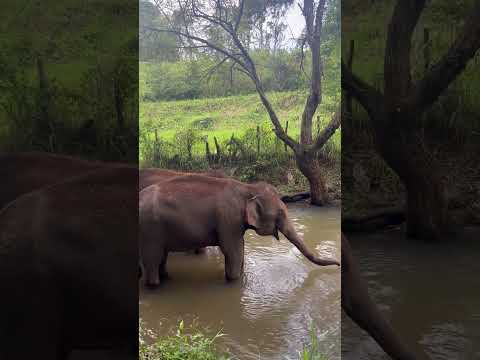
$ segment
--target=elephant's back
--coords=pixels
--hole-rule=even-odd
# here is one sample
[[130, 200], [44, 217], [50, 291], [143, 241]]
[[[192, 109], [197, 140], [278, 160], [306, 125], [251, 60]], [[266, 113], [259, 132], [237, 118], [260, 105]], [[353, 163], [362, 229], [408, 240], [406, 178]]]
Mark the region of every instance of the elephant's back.
[[18, 153], [4, 154], [0, 155], [0, 182], [2, 185], [0, 188], [0, 208], [22, 195], [39, 189], [43, 187], [52, 185], [97, 169], [106, 168], [107, 164], [99, 162], [95, 162], [67, 156], [46, 153], [32, 152]]
[[187, 174], [189, 175], [175, 177], [158, 184], [158, 192], [162, 194], [162, 196], [167, 197], [173, 195], [180, 201], [190, 201], [194, 203], [200, 201], [210, 198], [214, 198], [231, 187], [233, 179], [222, 177], [215, 177], [199, 174]]

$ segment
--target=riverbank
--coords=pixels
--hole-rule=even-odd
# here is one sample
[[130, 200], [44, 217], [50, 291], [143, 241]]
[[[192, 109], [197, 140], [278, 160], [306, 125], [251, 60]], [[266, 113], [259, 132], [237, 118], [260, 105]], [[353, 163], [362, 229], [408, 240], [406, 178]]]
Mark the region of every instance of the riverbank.
[[[404, 186], [396, 175], [374, 151], [373, 141], [369, 135], [359, 133], [354, 140], [349, 140], [342, 153], [342, 179], [344, 186], [342, 197], [342, 217], [344, 221], [345, 228], [351, 231], [372, 231], [385, 226], [401, 224], [405, 219], [405, 212], [406, 194]], [[432, 156], [439, 165], [441, 175], [446, 185], [451, 223], [452, 227], [461, 227], [467, 225], [480, 225], [480, 170], [477, 157], [480, 150], [480, 136], [472, 134], [468, 140], [462, 143], [442, 142], [438, 140], [425, 140]]]
[[[144, 334], [140, 336], [139, 343], [139, 360], [233, 360], [237, 357], [221, 350], [217, 344], [219, 338], [227, 336], [220, 331], [209, 336], [208, 331], [193, 327], [186, 329], [183, 321], [180, 321], [177, 328], [172, 334], [164, 337], [156, 337], [152, 343], [148, 344], [144, 340], [145, 332], [140, 326], [140, 334]], [[317, 329], [312, 324], [311, 328], [309, 341], [298, 354], [298, 360], [329, 360], [319, 349], [319, 341], [316, 334]]]

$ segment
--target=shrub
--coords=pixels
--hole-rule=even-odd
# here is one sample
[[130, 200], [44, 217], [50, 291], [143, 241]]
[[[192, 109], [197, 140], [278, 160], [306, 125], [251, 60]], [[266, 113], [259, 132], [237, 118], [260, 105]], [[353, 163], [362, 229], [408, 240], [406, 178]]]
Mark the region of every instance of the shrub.
[[316, 333], [316, 329], [314, 325], [312, 324], [310, 328], [310, 344], [303, 347], [303, 351], [299, 353], [299, 360], [327, 360], [327, 357], [320, 352], [318, 340]]
[[139, 356], [140, 360], [229, 360], [228, 356], [220, 354], [215, 345], [215, 341], [224, 335], [220, 332], [213, 336], [207, 336], [197, 328], [192, 327], [188, 333], [186, 332], [183, 321], [180, 321], [176, 333], [160, 339], [150, 345], [145, 344], [140, 338], [140, 351]]

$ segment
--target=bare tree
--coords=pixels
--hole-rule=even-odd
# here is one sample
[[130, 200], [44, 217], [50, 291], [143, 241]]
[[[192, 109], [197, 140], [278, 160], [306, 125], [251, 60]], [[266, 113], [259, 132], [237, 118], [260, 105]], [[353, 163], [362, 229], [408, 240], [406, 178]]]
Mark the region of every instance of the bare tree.
[[428, 150], [418, 132], [421, 116], [428, 107], [435, 102], [442, 93], [463, 70], [480, 46], [480, 1], [476, 1], [474, 6], [460, 33], [447, 52], [437, 63], [430, 67], [421, 79], [415, 83], [412, 81], [410, 60], [413, 33], [425, 6], [426, 0], [397, 0], [388, 30], [384, 60], [384, 86], [383, 93], [359, 78], [342, 61], [342, 87], [358, 101], [368, 113], [372, 126], [378, 152], [404, 183], [407, 191], [407, 235], [424, 239], [439, 240], [445, 236], [448, 224], [447, 212], [448, 206], [445, 184], [440, 172], [439, 165]]
[[[244, 19], [245, 0], [187, 0], [168, 0], [161, 4], [157, 1], [157, 6], [168, 16], [168, 11], [172, 14], [181, 13], [184, 19], [181, 27], [172, 22], [165, 28], [149, 28], [150, 31], [166, 32], [175, 34], [185, 41], [185, 47], [212, 50], [222, 57], [219, 64], [229, 61], [235, 69], [247, 75], [253, 82], [260, 99], [266, 110], [273, 125], [276, 136], [292, 149], [298, 166], [303, 175], [308, 179], [310, 185], [311, 203], [315, 205], [322, 205], [329, 201], [319, 162], [319, 151], [340, 126], [341, 118], [339, 109], [318, 136], [314, 139], [312, 126], [314, 115], [322, 100], [322, 62], [320, 50], [322, 34], [323, 19], [326, 8], [326, 0], [321, 0], [317, 3], [313, 0], [304, 0], [300, 6], [305, 20], [305, 38], [302, 46], [309, 46], [312, 66], [310, 77], [310, 86], [309, 93], [302, 116], [300, 142], [294, 139], [286, 133], [275, 110], [266, 93], [248, 48], [249, 36], [243, 31]], [[214, 28], [216, 36], [213, 40], [207, 36]], [[222, 36], [217, 36], [219, 30]]]

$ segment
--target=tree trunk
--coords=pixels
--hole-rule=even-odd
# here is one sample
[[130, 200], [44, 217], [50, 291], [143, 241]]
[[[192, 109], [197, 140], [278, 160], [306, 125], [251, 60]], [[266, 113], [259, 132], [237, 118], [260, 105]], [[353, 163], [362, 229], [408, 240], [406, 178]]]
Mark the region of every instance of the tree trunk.
[[307, 179], [309, 183], [311, 196], [310, 201], [312, 205], [323, 206], [329, 202], [328, 196], [326, 188], [319, 163], [316, 154], [307, 151], [299, 150], [296, 156], [296, 161], [299, 169], [302, 173]]
[[[386, 162], [396, 173], [405, 186], [407, 191], [406, 222], [406, 233], [408, 237], [430, 241], [440, 241], [448, 235], [448, 220], [447, 216], [448, 202], [445, 186], [437, 161], [430, 155], [423, 142], [417, 138], [413, 139], [416, 134], [402, 135], [397, 129], [381, 136], [383, 143], [379, 150]], [[404, 134], [409, 133], [409, 129], [405, 129]]]
[[448, 220], [447, 216], [448, 204], [445, 194], [445, 186], [440, 179], [434, 177], [426, 176], [417, 176], [414, 183], [407, 187], [407, 199], [406, 234], [408, 237], [421, 239], [429, 241], [438, 241], [444, 239], [448, 234]]

